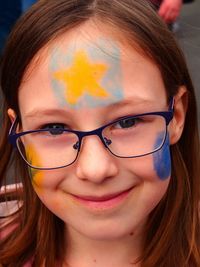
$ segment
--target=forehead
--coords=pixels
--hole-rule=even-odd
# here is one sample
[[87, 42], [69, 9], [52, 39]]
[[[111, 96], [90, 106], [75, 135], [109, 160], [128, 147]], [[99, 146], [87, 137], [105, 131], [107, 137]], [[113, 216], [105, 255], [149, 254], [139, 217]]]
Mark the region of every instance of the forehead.
[[[160, 72], [156, 65], [148, 58], [138, 52], [138, 49], [131, 48], [123, 43], [113, 36], [111, 37], [107, 31], [102, 32], [98, 27], [94, 27], [94, 25], [87, 24], [66, 33], [52, 42], [49, 46], [39, 52], [30, 65], [25, 75], [19, 91], [19, 101], [21, 112], [35, 106], [44, 106], [44, 98], [46, 104], [66, 108], [78, 109], [87, 107], [89, 108], [108, 105], [128, 98], [141, 99], [153, 101], [159, 97], [161, 102], [165, 103], [165, 91]], [[68, 95], [59, 92], [64, 92], [65, 81], [69, 89], [71, 83], [71, 90], [67, 91]], [[85, 87], [81, 88], [84, 83]], [[83, 92], [80, 90], [87, 90]]]

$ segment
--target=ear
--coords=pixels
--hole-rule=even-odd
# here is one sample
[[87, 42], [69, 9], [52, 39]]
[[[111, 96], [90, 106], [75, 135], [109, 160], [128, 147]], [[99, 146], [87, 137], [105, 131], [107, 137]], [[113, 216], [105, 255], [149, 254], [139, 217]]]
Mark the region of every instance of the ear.
[[174, 116], [171, 122], [170, 123], [169, 128], [170, 144], [174, 144], [177, 143], [180, 138], [184, 128], [185, 119], [187, 110], [188, 100], [188, 95], [187, 90], [185, 86], [181, 86], [178, 91], [174, 98]]
[[14, 110], [10, 108], [7, 110], [7, 113], [10, 119], [11, 123], [13, 123], [16, 117], [16, 114]]

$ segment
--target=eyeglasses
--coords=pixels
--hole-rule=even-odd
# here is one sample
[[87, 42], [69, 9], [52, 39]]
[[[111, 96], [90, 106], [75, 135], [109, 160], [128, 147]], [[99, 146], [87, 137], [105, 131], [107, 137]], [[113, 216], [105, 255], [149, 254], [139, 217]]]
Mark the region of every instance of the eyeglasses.
[[93, 135], [97, 135], [106, 149], [115, 156], [121, 158], [132, 158], [139, 157], [154, 153], [162, 148], [166, 140], [167, 134], [167, 127], [173, 117], [173, 106], [174, 100], [171, 98], [168, 111], [145, 113], [137, 115], [124, 117], [114, 121], [92, 131], [78, 131], [66, 129], [62, 124], [50, 124], [43, 129], [27, 131], [18, 133], [15, 132], [19, 121], [17, 117], [11, 127], [9, 133], [9, 140], [18, 150], [25, 162], [32, 168], [43, 170], [48, 170], [62, 168], [66, 167], [75, 162], [80, 151], [83, 138]]

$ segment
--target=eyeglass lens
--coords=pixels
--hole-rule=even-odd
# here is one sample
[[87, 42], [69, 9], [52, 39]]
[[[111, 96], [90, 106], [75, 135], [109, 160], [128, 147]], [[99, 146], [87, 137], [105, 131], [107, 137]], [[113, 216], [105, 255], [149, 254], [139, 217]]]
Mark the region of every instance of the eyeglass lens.
[[[129, 117], [130, 118], [120, 120], [104, 128], [102, 132], [102, 135], [105, 142], [105, 146], [115, 155], [119, 157], [136, 157], [152, 153], [160, 148], [165, 140], [166, 134], [166, 123], [164, 117], [157, 115], [143, 115], [145, 116]], [[69, 165], [76, 159], [79, 146], [79, 137], [74, 133], [62, 130], [56, 129], [56, 131], [50, 129], [45, 131], [40, 131], [32, 133], [28, 133], [18, 138], [17, 143], [18, 148], [23, 157], [31, 166], [39, 168], [56, 168]]]

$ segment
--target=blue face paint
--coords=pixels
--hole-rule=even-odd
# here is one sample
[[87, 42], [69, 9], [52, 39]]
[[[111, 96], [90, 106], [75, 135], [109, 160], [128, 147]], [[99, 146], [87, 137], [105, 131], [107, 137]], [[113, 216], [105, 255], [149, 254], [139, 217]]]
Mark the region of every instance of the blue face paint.
[[[171, 171], [171, 160], [169, 144], [169, 138], [168, 133], [164, 144], [162, 148], [158, 151], [154, 153], [153, 154], [153, 159], [154, 169], [161, 180], [164, 180], [170, 177]], [[163, 137], [163, 133], [159, 134], [156, 141], [155, 146], [156, 148], [162, 141]]]

